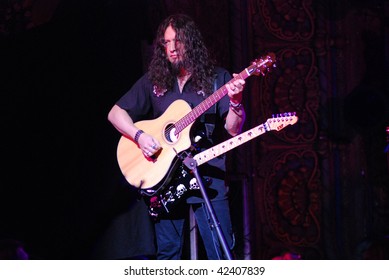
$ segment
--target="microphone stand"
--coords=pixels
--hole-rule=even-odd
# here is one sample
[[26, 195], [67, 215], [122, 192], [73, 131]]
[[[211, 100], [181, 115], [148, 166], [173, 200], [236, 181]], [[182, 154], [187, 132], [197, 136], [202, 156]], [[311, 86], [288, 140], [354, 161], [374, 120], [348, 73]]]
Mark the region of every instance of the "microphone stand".
[[[200, 190], [206, 206], [211, 218], [213, 225], [213, 226], [216, 230], [218, 235], [219, 241], [226, 257], [228, 260], [232, 260], [232, 256], [229, 248], [228, 247], [226, 240], [220, 227], [220, 224], [206, 192], [205, 188], [203, 184], [201, 176], [200, 176], [197, 168], [197, 164], [196, 160], [192, 157], [191, 156], [187, 156], [183, 161], [184, 164], [191, 170], [192, 170], [195, 176], [200, 187]], [[211, 229], [212, 231], [212, 225], [210, 225]]]

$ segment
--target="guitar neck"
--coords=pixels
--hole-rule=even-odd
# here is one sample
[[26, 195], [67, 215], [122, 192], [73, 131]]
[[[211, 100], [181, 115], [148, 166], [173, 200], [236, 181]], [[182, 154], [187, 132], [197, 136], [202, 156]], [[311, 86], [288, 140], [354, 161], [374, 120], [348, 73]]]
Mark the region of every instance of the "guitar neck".
[[211, 148], [201, 152], [195, 155], [194, 158], [196, 161], [198, 166], [227, 152], [251, 140], [263, 134], [269, 130], [266, 126], [266, 123], [265, 123], [238, 135], [223, 142]]
[[269, 131], [274, 130], [278, 131], [284, 128], [288, 125], [292, 125], [297, 122], [298, 118], [294, 112], [290, 113], [277, 114], [277, 116], [267, 120], [266, 122], [258, 126], [244, 132], [208, 149], [197, 154], [193, 157], [196, 161], [198, 166], [212, 159], [217, 157], [222, 154], [247, 142]]
[[[199, 104], [190, 112], [175, 123], [176, 134], [178, 134], [182, 131], [189, 125], [192, 123], [200, 116], [215, 104], [223, 97], [228, 94], [228, 89], [227, 91], [226, 85], [224, 85]], [[269, 64], [273, 63], [274, 58], [274, 54], [272, 54], [259, 62], [256, 62], [246, 68], [236, 76], [232, 78], [229, 82], [232, 82], [238, 79], [245, 79], [252, 75], [258, 72], [263, 73], [264, 69], [268, 69], [267, 68]]]
[[[175, 123], [176, 132], [179, 133], [183, 130], [190, 124], [193, 122], [200, 116], [215, 104], [223, 97], [229, 93], [225, 85], [223, 85], [211, 95], [199, 104], [190, 112]], [[230, 82], [240, 78], [241, 79], [245, 79], [251, 75], [247, 69], [244, 70], [235, 77], [230, 80]]]

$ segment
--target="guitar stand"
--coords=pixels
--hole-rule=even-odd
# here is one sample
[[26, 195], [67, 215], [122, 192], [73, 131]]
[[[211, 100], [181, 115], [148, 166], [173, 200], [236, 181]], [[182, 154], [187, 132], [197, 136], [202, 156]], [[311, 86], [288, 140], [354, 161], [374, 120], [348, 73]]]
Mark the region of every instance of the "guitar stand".
[[184, 164], [191, 170], [192, 170], [195, 176], [200, 187], [200, 190], [206, 206], [211, 218], [211, 220], [216, 230], [218, 235], [219, 241], [227, 259], [232, 261], [232, 256], [222, 231], [220, 227], [220, 224], [213, 208], [207, 194], [200, 175], [197, 168], [197, 163], [195, 159], [193, 157], [187, 156], [183, 161]]

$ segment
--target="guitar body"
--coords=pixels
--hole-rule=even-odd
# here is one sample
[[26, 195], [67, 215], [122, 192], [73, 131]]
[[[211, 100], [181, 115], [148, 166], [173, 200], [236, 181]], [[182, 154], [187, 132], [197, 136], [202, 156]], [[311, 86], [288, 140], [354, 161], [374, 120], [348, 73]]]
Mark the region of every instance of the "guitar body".
[[175, 100], [158, 119], [141, 121], [135, 124], [139, 129], [143, 130], [148, 134], [152, 135], [161, 143], [161, 149], [151, 158], [145, 156], [142, 152], [137, 143], [126, 137], [122, 136], [119, 141], [117, 149], [117, 157], [119, 166], [123, 174], [128, 182], [135, 187], [143, 189], [151, 188], [160, 184], [167, 180], [170, 173], [172, 163], [179, 153], [190, 148], [191, 144], [190, 137], [190, 130], [193, 124], [189, 125], [177, 135], [173, 135], [174, 129], [174, 125], [176, 121], [190, 112], [191, 108], [187, 102], [183, 100]]

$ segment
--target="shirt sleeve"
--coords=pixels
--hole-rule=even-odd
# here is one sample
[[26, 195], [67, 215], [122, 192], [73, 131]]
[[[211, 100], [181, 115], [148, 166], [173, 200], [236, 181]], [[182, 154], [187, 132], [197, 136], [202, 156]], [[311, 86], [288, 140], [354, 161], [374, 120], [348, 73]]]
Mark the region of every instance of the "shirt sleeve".
[[127, 111], [127, 112], [135, 123], [140, 120], [147, 119], [150, 114], [151, 108], [150, 96], [152, 92], [152, 86], [148, 79], [146, 74], [140, 78], [116, 103], [116, 105], [123, 109]]

